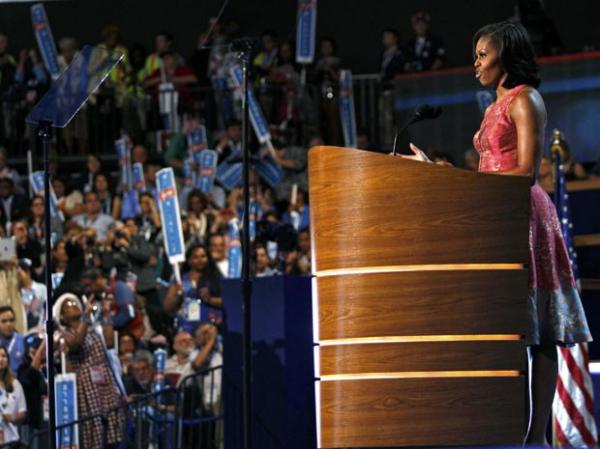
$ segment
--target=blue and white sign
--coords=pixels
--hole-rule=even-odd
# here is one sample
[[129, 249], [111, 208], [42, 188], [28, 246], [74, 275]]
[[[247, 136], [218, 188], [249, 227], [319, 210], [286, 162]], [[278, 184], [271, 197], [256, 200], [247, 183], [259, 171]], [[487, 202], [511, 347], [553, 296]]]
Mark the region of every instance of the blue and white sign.
[[52, 288], [54, 290], [58, 288], [63, 278], [64, 274], [63, 272], [57, 272], [51, 274], [51, 278]]
[[185, 186], [192, 188], [196, 182], [196, 172], [194, 168], [194, 161], [192, 157], [188, 157], [183, 161], [183, 165], [182, 169], [184, 182]]
[[[76, 377], [75, 373], [68, 373], [55, 376], [55, 390], [56, 400], [55, 404], [56, 420], [56, 425], [58, 426], [78, 420], [78, 411], [77, 390]], [[79, 449], [79, 444], [78, 425], [64, 427], [56, 433], [57, 445], [58, 449]]]
[[239, 228], [239, 221], [236, 217], [229, 221], [228, 228], [228, 236], [229, 240], [228, 247], [228, 260], [229, 264], [228, 271], [228, 278], [240, 278], [242, 269], [242, 252]]
[[196, 187], [205, 193], [209, 193], [212, 189], [215, 177], [216, 177], [216, 172], [218, 160], [218, 153], [214, 150], [205, 149], [199, 152], [194, 152], [194, 160], [197, 166], [197, 170]]
[[56, 46], [46, 13], [43, 4], [39, 3], [31, 6], [31, 18], [34, 32], [39, 49], [45, 66], [54, 81], [60, 76], [60, 67], [58, 61]]
[[204, 150], [207, 146], [207, 138], [206, 129], [204, 125], [200, 125], [189, 133], [187, 138], [188, 142], [188, 150], [193, 153], [198, 152]]
[[241, 185], [243, 169], [242, 162], [231, 162], [241, 158], [241, 150], [237, 149], [230, 154], [228, 158], [221, 163], [217, 168], [216, 173], [216, 179], [225, 189], [229, 191]]
[[296, 37], [297, 44], [296, 55], [296, 62], [300, 64], [311, 64], [314, 60], [315, 53], [317, 10], [317, 0], [298, 0], [297, 26]]
[[[265, 143], [270, 141], [271, 137], [268, 124], [263, 114], [259, 104], [256, 98], [252, 87], [248, 84], [248, 99], [249, 117], [253, 128], [260, 143]], [[238, 66], [233, 66], [230, 71], [230, 73], [236, 87], [243, 89], [243, 84], [242, 69]]]
[[121, 220], [125, 220], [133, 218], [141, 213], [141, 207], [139, 201], [139, 191], [131, 189], [123, 192], [122, 196], [121, 209]]
[[254, 167], [256, 171], [270, 186], [270, 187], [274, 187], [282, 181], [284, 177], [284, 173], [280, 166], [276, 163], [270, 154], [267, 154], [255, 163]]
[[177, 191], [173, 169], [169, 167], [161, 170], [157, 172], [157, 190], [159, 202], [159, 208], [162, 221], [165, 249], [171, 264], [185, 261], [185, 248], [181, 223], [179, 205]]
[[[34, 194], [44, 197], [45, 190], [44, 187], [44, 171], [37, 171], [30, 174], [30, 181]], [[64, 220], [64, 216], [62, 212], [58, 207], [58, 203], [52, 185], [50, 185], [50, 212], [53, 219], [60, 220], [62, 223]]]
[[133, 181], [131, 161], [131, 152], [129, 147], [128, 147], [126, 139], [122, 138], [115, 141], [115, 149], [117, 154], [120, 172], [120, 178], [121, 186], [126, 190], [131, 190], [133, 186]]
[[142, 163], [137, 162], [132, 165], [133, 186], [136, 191], [140, 192], [144, 192], [146, 189], [144, 173], [144, 168]]
[[353, 92], [352, 74], [350, 70], [340, 70], [339, 91], [340, 89], [339, 98], [340, 117], [343, 133], [345, 147], [355, 148], [357, 139], [356, 134], [356, 123], [354, 103]]

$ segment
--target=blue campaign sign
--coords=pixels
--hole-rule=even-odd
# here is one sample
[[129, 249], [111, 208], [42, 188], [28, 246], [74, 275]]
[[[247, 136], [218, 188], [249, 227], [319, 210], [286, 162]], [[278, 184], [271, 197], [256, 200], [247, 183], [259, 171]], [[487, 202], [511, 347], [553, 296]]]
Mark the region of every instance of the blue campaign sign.
[[490, 91], [486, 90], [481, 90], [476, 93], [476, 96], [480, 111], [483, 114], [491, 103], [493, 103], [494, 99], [493, 95]]
[[183, 237], [177, 191], [173, 169], [169, 167], [161, 170], [157, 172], [157, 189], [159, 201], [159, 208], [162, 221], [165, 249], [171, 264], [185, 261], [185, 247]]
[[122, 138], [115, 141], [115, 147], [118, 159], [119, 166], [120, 170], [120, 181], [122, 186], [126, 190], [131, 190], [133, 186], [133, 181], [131, 161], [131, 151], [127, 144], [126, 140]]
[[197, 164], [198, 170], [197, 174], [196, 187], [205, 193], [209, 193], [212, 189], [216, 173], [218, 158], [218, 153], [214, 150], [202, 150], [202, 151], [194, 153], [194, 160]]
[[191, 131], [188, 135], [188, 150], [191, 152], [195, 152], [200, 151], [205, 149], [207, 145], [207, 137], [205, 125], [201, 125]]
[[[264, 116], [250, 84], [248, 87], [248, 99], [249, 117], [255, 133], [260, 143], [265, 143], [271, 140], [271, 137], [268, 124]], [[230, 74], [237, 88], [242, 88], [243, 84], [242, 69], [238, 66], [232, 66]]]
[[296, 35], [297, 46], [296, 53], [296, 62], [300, 64], [311, 64], [314, 60], [315, 53], [317, 10], [317, 0], [298, 0], [297, 26]]
[[56, 47], [52, 33], [43, 4], [39, 3], [31, 6], [31, 18], [34, 32], [39, 49], [46, 68], [54, 81], [60, 76], [60, 68], [57, 55]]
[[[55, 404], [56, 422], [57, 426], [76, 421], [78, 418], [78, 411], [77, 390], [76, 377], [75, 373], [66, 373], [68, 374], [57, 375], [55, 379], [55, 390], [56, 400]], [[75, 449], [79, 448], [79, 442], [78, 425], [64, 427], [56, 433], [57, 445], [59, 449], [67, 448], [71, 449]]]
[[144, 168], [142, 163], [137, 162], [132, 165], [133, 186], [135, 190], [143, 193], [146, 189], [144, 173]]
[[259, 175], [272, 187], [274, 187], [281, 182], [284, 176], [283, 170], [281, 168], [274, 160], [270, 154], [268, 154], [256, 162], [254, 166]]
[[52, 273], [51, 276], [52, 290], [56, 289], [59, 287], [65, 273], [59, 272], [56, 273]]
[[229, 240], [228, 249], [228, 260], [229, 264], [228, 271], [228, 278], [240, 278], [242, 269], [242, 253], [239, 229], [239, 222], [237, 218], [233, 218], [228, 225], [228, 236]]
[[195, 185], [196, 181], [196, 172], [193, 165], [195, 160], [191, 157], [187, 157], [183, 162], [183, 166], [182, 170], [183, 174], [184, 182], [185, 185], [191, 187]]
[[241, 185], [243, 168], [241, 162], [231, 162], [234, 160], [241, 158], [241, 150], [237, 149], [231, 153], [229, 157], [218, 166], [216, 172], [216, 180], [227, 190], [231, 190], [236, 187]]
[[137, 215], [141, 214], [141, 207], [139, 203], [139, 192], [133, 189], [124, 191], [122, 196], [121, 211], [121, 220], [125, 220], [136, 217]]
[[339, 102], [340, 116], [344, 139], [345, 147], [356, 148], [356, 123], [354, 103], [353, 92], [352, 74], [350, 70], [341, 70], [340, 73], [339, 88], [340, 92], [339, 97]]
[[[44, 196], [44, 171], [37, 171], [30, 174], [30, 181], [34, 194], [40, 196]], [[62, 222], [64, 221], [64, 216], [62, 212], [58, 207], [58, 203], [52, 185], [50, 185], [50, 211], [52, 218], [53, 218]]]

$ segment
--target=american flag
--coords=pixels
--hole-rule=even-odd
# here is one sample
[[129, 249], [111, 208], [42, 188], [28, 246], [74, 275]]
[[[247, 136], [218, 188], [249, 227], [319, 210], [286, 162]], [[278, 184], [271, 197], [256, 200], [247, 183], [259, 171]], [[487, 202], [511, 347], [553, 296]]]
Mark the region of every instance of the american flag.
[[[558, 347], [558, 376], [555, 396], [553, 406], [553, 421], [555, 445], [559, 447], [575, 447], [579, 448], [588, 447], [596, 447], [598, 443], [597, 430], [594, 415], [594, 408], [593, 387], [589, 367], [589, 360], [587, 342], [570, 347]], [[562, 232], [568, 251], [574, 276], [580, 288], [580, 283], [576, 252], [574, 248], [572, 230], [573, 226], [569, 206], [569, 197], [567, 191], [563, 164], [561, 158], [561, 153], [556, 151], [556, 170], [554, 200], [557, 210]]]

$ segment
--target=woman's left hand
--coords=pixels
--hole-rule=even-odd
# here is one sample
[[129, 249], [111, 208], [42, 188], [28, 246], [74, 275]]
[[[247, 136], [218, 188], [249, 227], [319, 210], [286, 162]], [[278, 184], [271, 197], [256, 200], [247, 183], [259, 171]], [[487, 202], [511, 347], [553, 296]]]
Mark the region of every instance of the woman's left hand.
[[414, 154], [415, 155], [399, 155], [405, 159], [409, 159], [422, 162], [426, 162], [430, 163], [432, 162], [422, 150], [412, 143], [409, 143], [409, 147]]

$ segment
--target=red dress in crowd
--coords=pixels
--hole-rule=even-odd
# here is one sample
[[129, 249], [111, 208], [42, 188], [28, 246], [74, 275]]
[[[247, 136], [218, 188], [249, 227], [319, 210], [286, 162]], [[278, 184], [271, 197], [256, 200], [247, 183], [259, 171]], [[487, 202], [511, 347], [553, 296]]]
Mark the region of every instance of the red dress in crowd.
[[[528, 302], [529, 324], [527, 339], [528, 344], [537, 345], [543, 342], [553, 342], [563, 345], [569, 345], [580, 342], [591, 341], [591, 336], [572, 272], [566, 247], [555, 207], [548, 194], [536, 182], [531, 188], [531, 207], [529, 240], [530, 256], [530, 272], [529, 277], [530, 293]], [[512, 101], [526, 86], [521, 84], [508, 91], [506, 95], [492, 104], [487, 110], [479, 130], [474, 137], [474, 145], [480, 156], [479, 172], [494, 172], [514, 169], [517, 165], [517, 131], [509, 113], [509, 107]]]

